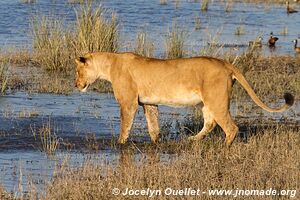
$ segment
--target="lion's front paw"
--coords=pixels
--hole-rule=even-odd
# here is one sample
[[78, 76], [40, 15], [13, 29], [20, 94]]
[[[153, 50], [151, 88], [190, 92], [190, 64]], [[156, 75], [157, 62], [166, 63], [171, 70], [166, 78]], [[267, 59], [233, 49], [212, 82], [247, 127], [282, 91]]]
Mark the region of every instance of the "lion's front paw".
[[126, 143], [126, 139], [122, 138], [119, 138], [118, 141], [119, 144], [125, 144]]
[[188, 136], [188, 141], [197, 141], [197, 138], [194, 136], [190, 136], [189, 138]]
[[203, 140], [205, 136], [200, 134], [197, 135], [188, 137], [188, 140], [191, 141], [199, 141]]

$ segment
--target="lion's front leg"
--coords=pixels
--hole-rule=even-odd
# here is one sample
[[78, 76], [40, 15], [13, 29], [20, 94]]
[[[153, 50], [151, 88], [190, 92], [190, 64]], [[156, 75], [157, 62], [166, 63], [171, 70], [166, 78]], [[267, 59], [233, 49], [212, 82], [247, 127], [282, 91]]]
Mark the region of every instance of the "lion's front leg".
[[133, 122], [137, 108], [137, 103], [133, 103], [133, 104], [127, 106], [121, 105], [120, 111], [121, 117], [121, 126], [119, 138], [118, 143], [123, 144], [126, 142], [130, 132]]
[[119, 138], [118, 142], [121, 144], [125, 143], [129, 135], [137, 109], [138, 105], [138, 92], [136, 83], [133, 80], [130, 74], [126, 71], [118, 71], [122, 69], [120, 66], [120, 68], [116, 68], [116, 71], [112, 71], [112, 83], [114, 94], [114, 95], [120, 106], [120, 113], [121, 125]]

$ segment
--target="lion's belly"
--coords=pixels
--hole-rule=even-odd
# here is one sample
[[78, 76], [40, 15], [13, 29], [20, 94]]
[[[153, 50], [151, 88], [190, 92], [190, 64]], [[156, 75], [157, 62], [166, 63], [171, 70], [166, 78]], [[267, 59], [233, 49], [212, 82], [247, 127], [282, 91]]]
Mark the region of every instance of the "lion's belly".
[[191, 92], [187, 94], [182, 94], [178, 93], [174, 95], [169, 95], [171, 94], [165, 95], [157, 95], [153, 94], [149, 95], [143, 95], [139, 96], [139, 101], [142, 103], [147, 104], [162, 105], [175, 106], [173, 107], [183, 106], [187, 106], [196, 105], [202, 102], [202, 99], [200, 95], [196, 93], [192, 92]]

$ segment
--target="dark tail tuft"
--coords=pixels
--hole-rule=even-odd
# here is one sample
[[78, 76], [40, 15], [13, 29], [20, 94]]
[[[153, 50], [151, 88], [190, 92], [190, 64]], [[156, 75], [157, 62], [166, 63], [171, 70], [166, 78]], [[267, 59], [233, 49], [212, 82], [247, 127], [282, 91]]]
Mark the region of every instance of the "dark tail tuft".
[[289, 93], [285, 93], [284, 96], [285, 101], [287, 105], [292, 106], [294, 103], [294, 96], [293, 95]]

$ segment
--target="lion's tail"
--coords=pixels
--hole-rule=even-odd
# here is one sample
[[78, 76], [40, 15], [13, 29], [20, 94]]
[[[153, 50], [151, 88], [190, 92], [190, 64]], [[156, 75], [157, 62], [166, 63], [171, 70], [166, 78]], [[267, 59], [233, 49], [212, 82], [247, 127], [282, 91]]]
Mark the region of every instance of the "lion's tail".
[[232, 69], [233, 73], [233, 78], [235, 78], [243, 87], [247, 92], [254, 102], [260, 107], [265, 110], [269, 112], [282, 112], [286, 110], [292, 106], [294, 102], [294, 97], [293, 95], [289, 93], [285, 93], [284, 95], [285, 103], [282, 107], [278, 108], [271, 108], [261, 101], [252, 88], [245, 78], [239, 71], [238, 69], [237, 69], [233, 66], [229, 67]]

